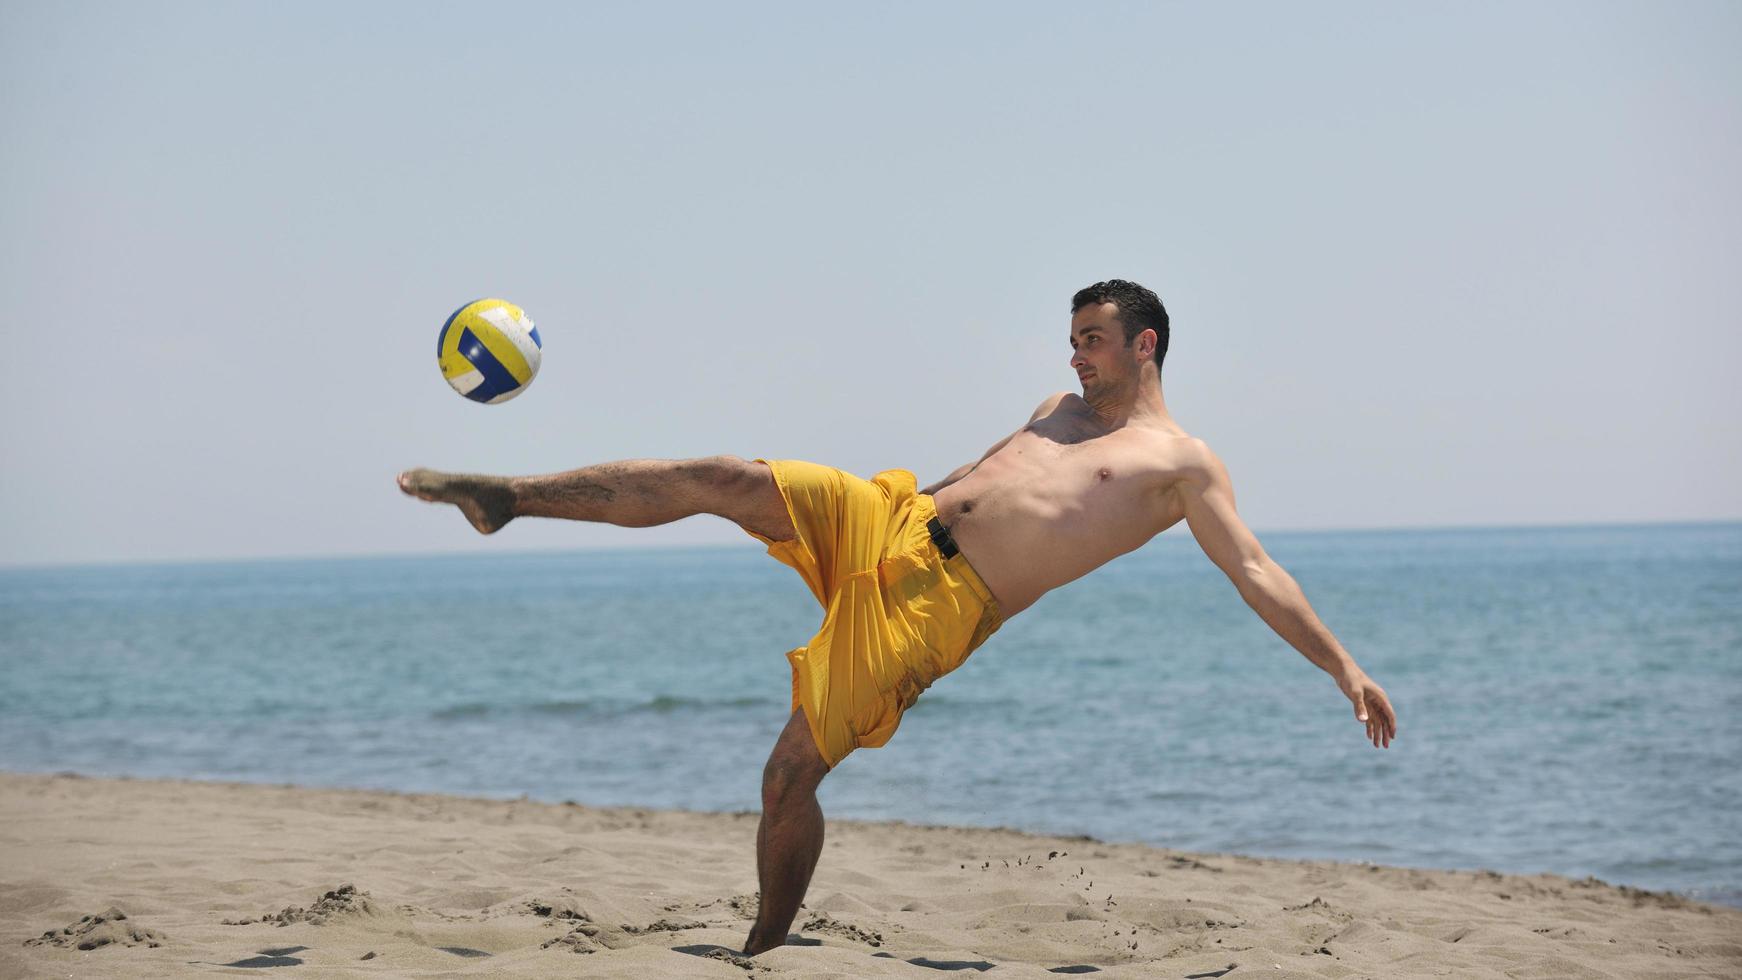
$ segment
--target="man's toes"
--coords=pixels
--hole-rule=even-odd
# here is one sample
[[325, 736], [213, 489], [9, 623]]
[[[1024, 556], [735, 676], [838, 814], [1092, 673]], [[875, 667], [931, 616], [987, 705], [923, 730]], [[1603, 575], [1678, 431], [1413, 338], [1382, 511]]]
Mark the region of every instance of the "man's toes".
[[431, 476], [433, 475], [432, 471], [420, 468], [403, 472], [399, 474], [397, 482], [403, 493], [433, 502], [436, 498], [433, 493]]

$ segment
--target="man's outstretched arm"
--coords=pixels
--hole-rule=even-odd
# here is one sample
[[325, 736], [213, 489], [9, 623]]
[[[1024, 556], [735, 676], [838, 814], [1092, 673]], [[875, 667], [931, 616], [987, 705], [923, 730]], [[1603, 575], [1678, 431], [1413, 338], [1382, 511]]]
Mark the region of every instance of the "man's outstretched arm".
[[[977, 460], [959, 467], [941, 480], [921, 490], [924, 494], [933, 495], [968, 475], [983, 461], [995, 454], [1011, 441], [1020, 429], [996, 443]], [[1048, 416], [1069, 393], [1061, 392], [1050, 397], [1042, 403], [1031, 416], [1029, 423]]]
[[1202, 463], [1178, 488], [1187, 523], [1204, 552], [1233, 582], [1243, 599], [1274, 631], [1315, 664], [1330, 674], [1353, 705], [1357, 719], [1365, 723], [1368, 737], [1376, 747], [1387, 747], [1397, 732], [1396, 715], [1384, 691], [1364, 673], [1311, 608], [1299, 586], [1283, 568], [1270, 559], [1235, 510], [1231, 481], [1221, 462], [1205, 446]]

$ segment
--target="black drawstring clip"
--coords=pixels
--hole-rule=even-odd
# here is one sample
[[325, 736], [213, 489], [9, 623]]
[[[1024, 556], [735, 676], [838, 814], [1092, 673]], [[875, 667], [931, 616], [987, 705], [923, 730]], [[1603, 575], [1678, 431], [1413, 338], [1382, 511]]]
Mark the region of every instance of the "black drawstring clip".
[[932, 541], [946, 560], [953, 558], [960, 552], [949, 530], [938, 517], [934, 516], [928, 522], [927, 528]]

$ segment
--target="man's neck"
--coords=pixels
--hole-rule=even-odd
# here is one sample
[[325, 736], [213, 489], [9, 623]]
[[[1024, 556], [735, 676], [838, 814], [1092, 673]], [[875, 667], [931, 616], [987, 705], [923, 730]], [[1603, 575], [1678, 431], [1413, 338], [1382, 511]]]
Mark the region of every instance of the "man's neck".
[[1101, 392], [1095, 400], [1089, 402], [1093, 414], [1110, 431], [1125, 427], [1135, 421], [1144, 425], [1159, 425], [1171, 428], [1177, 428], [1168, 411], [1161, 386], [1153, 371], [1143, 371], [1131, 386], [1112, 391]]

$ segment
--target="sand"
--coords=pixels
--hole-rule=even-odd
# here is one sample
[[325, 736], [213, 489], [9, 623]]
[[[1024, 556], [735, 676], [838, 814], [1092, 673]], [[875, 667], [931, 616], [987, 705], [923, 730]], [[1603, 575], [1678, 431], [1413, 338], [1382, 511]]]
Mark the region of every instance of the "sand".
[[824, 855], [794, 930], [799, 942], [749, 960], [736, 955], [755, 907], [754, 814], [700, 814], [283, 786], [0, 774], [0, 977], [151, 977], [216, 975], [289, 977], [939, 977], [942, 971], [1021, 979], [1092, 973], [1110, 978], [1742, 977], [1742, 911], [1586, 880], [1196, 854], [997, 830], [830, 821]]

